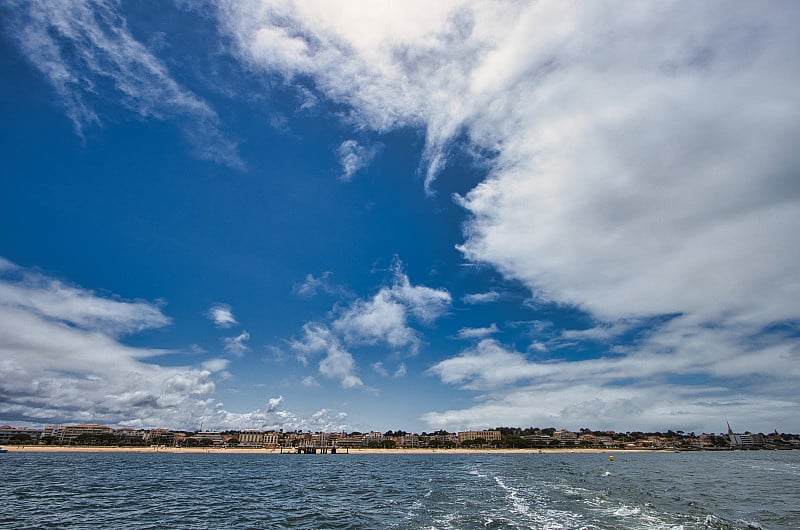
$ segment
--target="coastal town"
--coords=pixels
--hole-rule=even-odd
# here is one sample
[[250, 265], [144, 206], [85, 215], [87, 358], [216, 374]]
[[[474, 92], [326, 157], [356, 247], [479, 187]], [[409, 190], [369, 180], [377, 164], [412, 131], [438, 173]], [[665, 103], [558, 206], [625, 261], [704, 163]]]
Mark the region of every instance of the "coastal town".
[[186, 431], [163, 428], [155, 429], [114, 428], [93, 424], [49, 425], [42, 428], [18, 427], [4, 425], [0, 427], [0, 445], [16, 446], [59, 447], [144, 447], [254, 449], [269, 449], [284, 452], [319, 452], [365, 449], [596, 449], [623, 450], [783, 450], [800, 449], [800, 435], [774, 432], [769, 434], [745, 432], [737, 434], [728, 424], [726, 433], [713, 434], [678, 431], [654, 432], [631, 432], [597, 431], [586, 428], [575, 431], [552, 428], [537, 428], [499, 427], [494, 429], [451, 432], [440, 430], [430, 433], [411, 433], [400, 430], [382, 432], [312, 432], [273, 430]]

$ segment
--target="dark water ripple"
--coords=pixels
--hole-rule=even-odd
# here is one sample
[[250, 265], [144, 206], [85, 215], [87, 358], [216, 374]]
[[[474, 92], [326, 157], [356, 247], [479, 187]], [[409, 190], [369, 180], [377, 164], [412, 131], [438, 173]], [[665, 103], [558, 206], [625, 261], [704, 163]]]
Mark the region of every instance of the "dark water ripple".
[[336, 529], [390, 528], [395, 529], [645, 529], [688, 530], [799, 529], [800, 523], [800, 452], [663, 453], [617, 453], [613, 463], [603, 454], [329, 455], [7, 453], [0, 458], [0, 529], [57, 528], [205, 529], [315, 528]]

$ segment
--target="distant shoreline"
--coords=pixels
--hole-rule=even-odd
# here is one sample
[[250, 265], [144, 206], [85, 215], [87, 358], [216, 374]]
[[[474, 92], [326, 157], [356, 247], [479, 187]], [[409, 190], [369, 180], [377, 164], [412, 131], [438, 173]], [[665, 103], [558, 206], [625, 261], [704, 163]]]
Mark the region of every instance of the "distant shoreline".
[[[282, 454], [280, 449], [246, 448], [186, 448], [164, 447], [104, 447], [72, 446], [4, 446], [9, 452], [40, 453], [143, 453], [206, 454], [261, 454], [270, 455], [295, 454], [294, 448], [284, 448]], [[481, 449], [437, 449], [425, 448], [403, 449], [338, 448], [336, 455], [381, 454], [393, 455], [398, 454], [549, 454], [579, 453], [590, 454], [651, 453], [672, 453], [673, 449], [645, 449], [641, 448], [631, 449], [573, 448], [515, 449], [495, 449], [491, 448]]]

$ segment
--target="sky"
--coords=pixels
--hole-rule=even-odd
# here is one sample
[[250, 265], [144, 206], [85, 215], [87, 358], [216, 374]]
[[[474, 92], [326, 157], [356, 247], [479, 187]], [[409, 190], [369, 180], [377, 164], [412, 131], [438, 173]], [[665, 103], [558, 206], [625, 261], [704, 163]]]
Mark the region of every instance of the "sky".
[[723, 432], [728, 421], [737, 431], [800, 432], [800, 62], [800, 2], [725, 2], [405, 1], [178, 0], [153, 2], [0, 0], [0, 423], [31, 426], [88, 422], [132, 428], [453, 431], [501, 426]]

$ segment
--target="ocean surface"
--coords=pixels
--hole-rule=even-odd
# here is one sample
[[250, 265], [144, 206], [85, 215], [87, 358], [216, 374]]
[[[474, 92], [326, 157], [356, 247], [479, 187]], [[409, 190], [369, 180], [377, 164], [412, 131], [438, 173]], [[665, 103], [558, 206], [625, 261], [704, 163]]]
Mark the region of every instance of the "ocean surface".
[[611, 462], [606, 454], [393, 454], [283, 455], [263, 454], [9, 453], [0, 455], [0, 529], [51, 528], [214, 529], [218, 528], [443, 529], [794, 529], [800, 528], [800, 451], [766, 452], [640, 453], [613, 452], [616, 461]]

